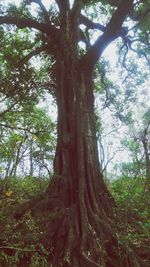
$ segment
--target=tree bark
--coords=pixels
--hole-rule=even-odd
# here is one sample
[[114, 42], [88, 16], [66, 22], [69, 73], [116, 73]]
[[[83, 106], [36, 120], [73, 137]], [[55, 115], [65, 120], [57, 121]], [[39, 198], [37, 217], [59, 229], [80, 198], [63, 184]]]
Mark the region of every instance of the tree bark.
[[[51, 219], [47, 222], [46, 239], [46, 244], [50, 243], [49, 263], [54, 267], [66, 266], [79, 267], [111, 266], [134, 267], [139, 266], [135, 258], [130, 256], [122, 246], [118, 244], [115, 232], [115, 203], [105, 184], [100, 170], [97, 147], [94, 107], [94, 102], [92, 78], [92, 69], [80, 65], [76, 57], [64, 46], [61, 50], [57, 52], [57, 58], [55, 70], [57, 87], [56, 91], [56, 95], [58, 107], [58, 133], [56, 153], [54, 163], [54, 175], [49, 185], [46, 196], [46, 201], [43, 205], [46, 212], [50, 211]], [[35, 210], [33, 209], [36, 214], [37, 205]]]

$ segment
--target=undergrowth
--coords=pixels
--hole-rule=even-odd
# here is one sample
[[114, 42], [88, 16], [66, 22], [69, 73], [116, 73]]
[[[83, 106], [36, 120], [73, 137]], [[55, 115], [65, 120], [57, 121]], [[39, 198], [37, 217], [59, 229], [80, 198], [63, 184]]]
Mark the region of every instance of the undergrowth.
[[[32, 217], [30, 211], [18, 220], [14, 216], [14, 212], [16, 208], [23, 203], [28, 201], [33, 198], [43, 194], [48, 185], [49, 181], [47, 178], [28, 177], [22, 178], [9, 178], [6, 180], [0, 180], [0, 260], [0, 266], [5, 267], [27, 267], [23, 262], [28, 262], [29, 267], [48, 267], [49, 254], [47, 241], [43, 240], [45, 236], [44, 221], [48, 219], [45, 214], [45, 218], [36, 218], [36, 220]], [[149, 260], [148, 255], [150, 227], [150, 219], [149, 215], [150, 197], [145, 186], [144, 182], [141, 178], [133, 179], [123, 177], [114, 181], [109, 184], [110, 189], [117, 203], [117, 212], [120, 219], [118, 223], [118, 231], [117, 233], [118, 241], [128, 246], [128, 244], [132, 244], [133, 247], [143, 259]]]

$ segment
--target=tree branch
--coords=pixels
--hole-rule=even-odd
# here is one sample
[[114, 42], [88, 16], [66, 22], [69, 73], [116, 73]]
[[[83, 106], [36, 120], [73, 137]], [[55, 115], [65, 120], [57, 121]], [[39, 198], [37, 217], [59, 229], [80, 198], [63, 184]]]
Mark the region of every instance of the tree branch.
[[20, 67], [26, 63], [28, 61], [34, 56], [39, 54], [44, 51], [48, 50], [50, 48], [49, 45], [44, 45], [40, 47], [38, 47], [32, 51], [22, 59], [18, 62], [18, 67]]
[[0, 117], [1, 117], [6, 113], [10, 111], [17, 103], [16, 101], [15, 103], [14, 103], [8, 107], [8, 108], [1, 112], [0, 113]]
[[23, 252], [37, 252], [42, 253], [38, 250], [30, 249], [27, 248], [23, 249], [18, 247], [8, 246], [1, 246], [0, 249], [5, 251], [5, 252], [9, 250], [15, 250]]
[[150, 8], [146, 9], [145, 11], [137, 13], [138, 14], [131, 14], [131, 18], [135, 21], [138, 21], [140, 23], [142, 23], [140, 22], [144, 20], [142, 19], [146, 19], [144, 18], [150, 14]]
[[95, 23], [90, 20], [85, 16], [81, 14], [80, 20], [80, 24], [84, 24], [88, 29], [97, 29], [102, 31], [103, 33], [105, 31], [106, 27], [98, 23]]
[[49, 23], [49, 24], [44, 23], [40, 23], [33, 19], [27, 18], [19, 18], [11, 16], [0, 16], [0, 24], [11, 24], [16, 26], [21, 29], [22, 28], [33, 28], [42, 32], [45, 33], [51, 37], [57, 42], [59, 41], [59, 29], [56, 28]]
[[46, 8], [41, 1], [42, 0], [31, 0], [30, 3], [33, 2], [37, 4], [38, 5], [40, 5], [38, 6], [42, 9], [41, 10], [43, 13], [44, 18], [46, 23], [50, 23], [50, 20], [48, 12]]
[[47, 171], [50, 178], [52, 177], [52, 176], [51, 172], [46, 164], [47, 163], [42, 162], [40, 159], [36, 158], [35, 160], [36, 160], [38, 164], [42, 165], [42, 167], [44, 167]]
[[101, 35], [91, 47], [88, 51], [81, 59], [81, 64], [87, 68], [93, 68], [96, 63], [106, 47], [114, 40], [119, 37], [122, 33], [122, 25], [125, 19], [128, 14], [132, 9], [133, 5], [133, 0], [125, 0], [127, 1], [122, 0], [117, 9], [114, 13], [109, 23], [108, 23], [104, 32], [103, 35]]
[[27, 128], [17, 126], [17, 127], [9, 125], [10, 124], [2, 123], [0, 121], [0, 126], [13, 130], [19, 130], [27, 132], [31, 134], [39, 136], [37, 135], [42, 134], [46, 132], [44, 130], [38, 131], [33, 131]]
[[125, 150], [126, 149], [119, 148], [121, 149], [116, 150], [113, 154], [107, 161], [105, 165], [102, 169], [102, 173], [104, 173], [104, 170], [105, 172], [107, 168], [109, 163], [113, 160], [117, 153]]

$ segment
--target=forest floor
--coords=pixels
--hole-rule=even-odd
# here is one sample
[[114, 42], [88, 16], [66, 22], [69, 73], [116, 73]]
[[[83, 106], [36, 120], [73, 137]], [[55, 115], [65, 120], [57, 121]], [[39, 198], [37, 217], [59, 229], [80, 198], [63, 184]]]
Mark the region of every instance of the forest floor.
[[[7, 179], [7, 181], [1, 180], [0, 183], [0, 256], [0, 266], [5, 267], [28, 267], [22, 264], [29, 259], [29, 267], [48, 267], [48, 258], [49, 254], [47, 246], [44, 239], [45, 234], [44, 223], [48, 219], [46, 213], [44, 218], [32, 218], [30, 210], [20, 218], [14, 218], [14, 212], [18, 206], [25, 202], [29, 202], [33, 198], [37, 199], [43, 194], [48, 185], [49, 180], [45, 178], [27, 177], [21, 179], [16, 177]], [[133, 249], [146, 264], [147, 265], [150, 260], [149, 248], [150, 246], [150, 216], [149, 212], [150, 200], [150, 195], [147, 191], [143, 179], [139, 178], [134, 180], [126, 177], [123, 177], [115, 181], [109, 182], [108, 186], [118, 205], [117, 212], [121, 219], [118, 224], [117, 229], [118, 229], [117, 236], [119, 242], [126, 246], [130, 245]]]

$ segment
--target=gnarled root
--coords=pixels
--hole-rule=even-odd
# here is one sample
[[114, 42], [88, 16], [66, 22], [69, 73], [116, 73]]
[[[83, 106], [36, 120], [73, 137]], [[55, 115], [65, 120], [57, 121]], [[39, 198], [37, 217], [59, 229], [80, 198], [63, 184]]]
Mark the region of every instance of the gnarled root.
[[[99, 267], [97, 266], [106, 267], [147, 267], [140, 260], [133, 251], [120, 244], [117, 239], [114, 218], [109, 217], [103, 207], [99, 207], [96, 199], [93, 203], [89, 199], [87, 191], [85, 190], [84, 198], [79, 201], [69, 203], [67, 197], [67, 187], [62, 179], [56, 179], [52, 182], [50, 190], [45, 196], [39, 198], [37, 202], [36, 200], [29, 202], [24, 209], [30, 209], [32, 216], [41, 220], [41, 226], [43, 234], [43, 238], [42, 241], [49, 252], [48, 260], [49, 262], [49, 266], [56, 267]], [[63, 190], [61, 192], [61, 186], [63, 186]]]

